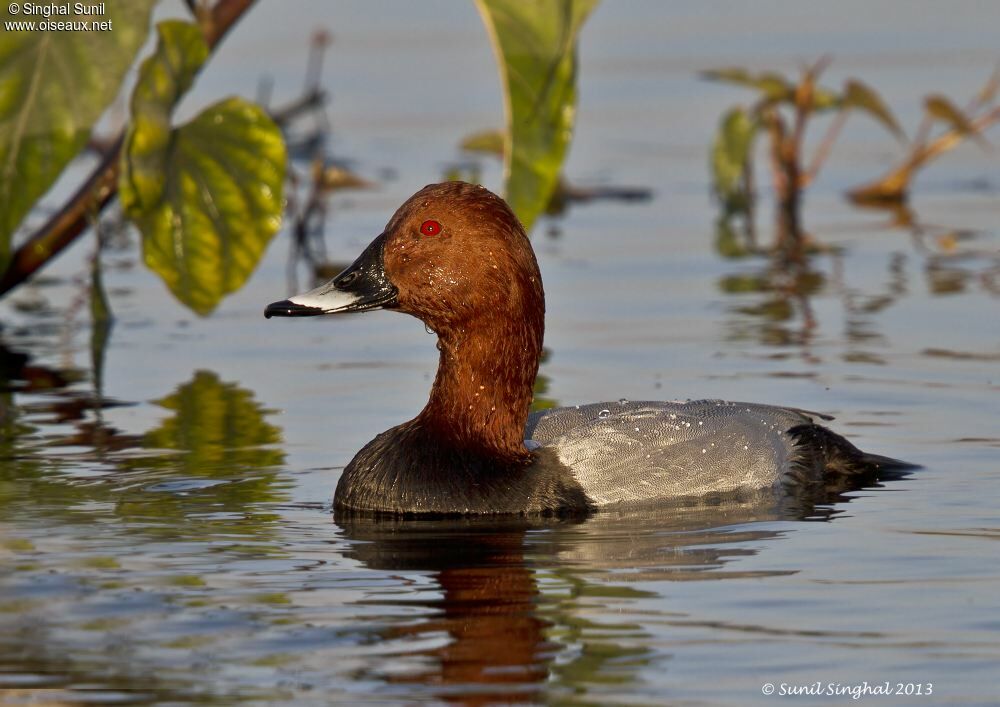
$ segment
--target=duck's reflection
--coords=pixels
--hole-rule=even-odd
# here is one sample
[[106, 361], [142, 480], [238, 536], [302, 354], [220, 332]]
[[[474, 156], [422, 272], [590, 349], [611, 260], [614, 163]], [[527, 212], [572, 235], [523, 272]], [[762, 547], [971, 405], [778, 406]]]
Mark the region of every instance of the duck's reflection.
[[[524, 522], [475, 521], [421, 521], [373, 520], [337, 517], [338, 522], [353, 542], [346, 555], [372, 569], [397, 572], [431, 571], [441, 594], [421, 602], [424, 607], [434, 610], [432, 618], [406, 626], [396, 622], [384, 630], [380, 640], [394, 642], [403, 638], [420, 645], [426, 637], [435, 645], [409, 653], [421, 667], [403, 674], [376, 676], [388, 682], [440, 686], [442, 699], [474, 704], [537, 700], [557, 647], [544, 636], [550, 623], [540, 615], [537, 603], [541, 595], [534, 572], [525, 560], [525, 535], [533, 526]], [[442, 635], [448, 637], [444, 643], [433, 638]]]
[[[430, 617], [408, 623], [397, 621], [379, 631], [379, 640], [397, 651], [401, 641], [415, 649], [393, 654], [392, 666], [375, 667], [369, 677], [389, 684], [424, 685], [441, 700], [472, 704], [535, 702], [544, 695], [580, 695], [588, 686], [627, 683], [655, 658], [646, 646], [646, 631], [639, 623], [607, 623], [616, 603], [623, 606], [651, 599], [661, 601], [659, 593], [645, 584], [657, 581], [759, 576], [761, 572], [722, 569], [733, 559], [755, 554], [759, 543], [777, 538], [783, 531], [746, 524], [757, 521], [824, 516], [813, 505], [780, 501], [767, 497], [716, 499], [695, 504], [658, 505], [655, 509], [606, 512], [584, 520], [525, 521], [469, 520], [413, 521], [336, 516], [350, 544], [345, 554], [372, 569], [397, 573], [429, 571], [439, 592], [418, 592], [416, 606], [431, 612]], [[364, 602], [399, 607], [398, 601], [381, 594]], [[600, 607], [600, 621], [590, 621], [595, 604]]]

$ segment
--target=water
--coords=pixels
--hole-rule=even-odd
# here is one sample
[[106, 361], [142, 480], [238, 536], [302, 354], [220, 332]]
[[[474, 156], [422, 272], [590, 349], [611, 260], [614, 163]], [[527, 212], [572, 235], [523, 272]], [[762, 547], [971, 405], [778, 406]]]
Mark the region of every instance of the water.
[[[565, 173], [575, 183], [649, 186], [655, 198], [642, 204], [598, 200], [538, 225], [534, 237], [548, 297], [544, 398], [566, 405], [602, 400], [715, 397], [784, 404], [836, 414], [834, 426], [864, 449], [924, 464], [915, 474], [814, 507], [665, 505], [654, 512], [603, 513], [584, 522], [338, 523], [328, 507], [340, 468], [376, 433], [415, 414], [425, 399], [438, 354], [417, 321], [389, 313], [320, 320], [263, 320], [262, 305], [286, 295], [287, 232], [280, 235], [249, 284], [204, 321], [183, 310], [139, 261], [133, 244], [105, 254], [105, 281], [116, 318], [99, 376], [95, 376], [86, 303], [87, 249], [83, 243], [3, 303], [0, 510], [0, 685], [4, 699], [172, 704], [229, 702], [711, 704], [769, 703], [762, 685], [932, 683], [932, 697], [868, 697], [885, 704], [995, 702], [1000, 654], [1000, 533], [992, 491], [1000, 481], [998, 420], [1000, 170], [996, 157], [967, 145], [937, 162], [920, 178], [912, 207], [927, 233], [896, 227], [885, 213], [851, 209], [839, 194], [882, 171], [897, 154], [876, 125], [854, 117], [805, 205], [805, 224], [817, 240], [839, 250], [813, 259], [806, 283], [789, 294], [759, 260], [725, 260], [713, 251], [715, 212], [707, 197], [706, 148], [718, 114], [745, 94], [695, 79], [696, 70], [732, 64], [787, 68], [827, 50], [836, 53], [830, 84], [855, 74], [884, 93], [911, 134], [926, 92], [943, 91], [959, 100], [976, 89], [994, 65], [1000, 12], [992, 5], [767, 3], [734, 6], [636, 2], [601, 6], [582, 35], [579, 129]], [[457, 159], [462, 135], [498, 124], [501, 108], [490, 50], [470, 3], [393, 3], [377, 17], [366, 3], [300, 3], [294, 16], [273, 1], [254, 8], [200, 79], [190, 110], [226, 91], [253, 93], [260, 70], [274, 74], [276, 101], [295, 96], [306, 63], [302, 48], [314, 25], [325, 25], [336, 35], [325, 74], [336, 152], [381, 186], [335, 199], [326, 241], [333, 260], [351, 260], [382, 227], [395, 206]], [[498, 167], [484, 160], [484, 180], [497, 188]]]

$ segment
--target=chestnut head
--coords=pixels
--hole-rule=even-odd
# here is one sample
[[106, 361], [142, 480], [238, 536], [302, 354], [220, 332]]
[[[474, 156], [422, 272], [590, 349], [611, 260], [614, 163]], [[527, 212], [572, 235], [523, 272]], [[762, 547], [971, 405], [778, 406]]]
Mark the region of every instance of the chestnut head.
[[305, 316], [392, 308], [418, 317], [435, 331], [462, 328], [483, 317], [540, 317], [545, 313], [541, 280], [535, 257], [523, 228], [505, 201], [483, 187], [460, 182], [448, 182], [427, 186], [408, 199], [393, 215], [382, 234], [375, 238], [354, 263], [330, 281], [306, 293], [267, 306], [265, 316]]

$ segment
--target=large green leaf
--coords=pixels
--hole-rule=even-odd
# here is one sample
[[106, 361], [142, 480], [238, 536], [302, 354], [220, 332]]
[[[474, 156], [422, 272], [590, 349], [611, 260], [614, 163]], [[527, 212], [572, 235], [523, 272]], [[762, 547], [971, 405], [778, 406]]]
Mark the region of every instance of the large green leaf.
[[758, 124], [743, 108], [738, 107], [730, 110], [723, 116], [712, 150], [713, 190], [728, 214], [742, 211], [746, 209], [750, 195], [745, 193], [743, 176], [746, 170]]
[[[12, 30], [7, 22], [42, 21], [42, 16], [11, 16], [7, 2], [0, 9], [4, 30], [0, 37], [0, 207], [0, 268], [5, 264], [9, 252], [10, 236], [36, 201], [48, 190], [67, 164], [85, 145], [93, 125], [118, 92], [127, 70], [148, 34], [149, 18], [155, 0], [105, 3], [105, 14], [97, 18], [80, 18], [85, 21], [111, 21], [113, 29], [106, 31]], [[51, 20], [74, 21], [74, 16], [57, 16]]]
[[279, 129], [260, 107], [238, 98], [228, 98], [210, 107], [182, 127], [169, 129], [171, 109], [190, 85], [204, 58], [204, 45], [194, 25], [170, 21], [159, 26], [160, 43], [155, 54], [143, 65], [132, 101], [133, 121], [127, 140], [120, 187], [124, 209], [142, 232], [145, 263], [162, 278], [177, 298], [202, 316], [211, 312], [225, 295], [240, 288], [251, 274], [280, 223], [287, 151]]
[[200, 315], [208, 315], [224, 296], [240, 288], [256, 267], [271, 237], [278, 230], [283, 206], [282, 195], [286, 161], [285, 145], [279, 129], [261, 108], [238, 98], [228, 98], [208, 108], [191, 122], [174, 131], [168, 154], [162, 200], [133, 217], [142, 233], [145, 263], [160, 275], [177, 298]]
[[505, 196], [525, 227], [529, 228], [546, 206], [557, 184], [560, 170], [572, 136], [576, 101], [576, 39], [581, 26], [599, 0], [476, 0], [492, 40], [504, 85], [507, 132], [505, 143]]
[[195, 24], [171, 19], [157, 25], [158, 42], [155, 52], [142, 63], [138, 81], [131, 98], [131, 123], [125, 147], [126, 157], [123, 161], [122, 196], [126, 209], [131, 215], [156, 204], [161, 198], [165, 183], [169, 141], [171, 136], [171, 115], [175, 106], [191, 86], [195, 77], [207, 58], [209, 51], [201, 31]]

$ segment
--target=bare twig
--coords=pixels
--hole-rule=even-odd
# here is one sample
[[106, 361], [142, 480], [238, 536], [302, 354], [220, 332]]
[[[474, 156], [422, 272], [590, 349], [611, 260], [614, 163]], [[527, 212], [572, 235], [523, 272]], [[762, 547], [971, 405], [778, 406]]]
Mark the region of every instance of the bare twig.
[[321, 89], [314, 87], [300, 97], [279, 108], [269, 111], [271, 119], [282, 128], [301, 114], [322, 107], [326, 101], [326, 93]]
[[[847, 197], [858, 202], [898, 202], [904, 199], [914, 171], [927, 162], [950, 150], [966, 138], [969, 134], [952, 129], [925, 145], [917, 147], [903, 163], [884, 176], [869, 184], [850, 191]], [[1000, 106], [999, 106], [969, 122], [974, 132], [979, 133], [991, 124], [1000, 120]]]
[[305, 89], [307, 93], [318, 91], [323, 64], [323, 59], [326, 47], [333, 41], [330, 33], [324, 30], [319, 30], [314, 35], [311, 42], [308, 64], [305, 83]]
[[[81, 187], [66, 204], [20, 246], [12, 256], [6, 269], [0, 277], [0, 296], [22, 283], [69, 245], [85, 231], [92, 217], [103, 210], [117, 194], [118, 178], [124, 134], [124, 130], [113, 141], [114, 147], [108, 152]], [[255, 0], [219, 0], [201, 26], [209, 49], [214, 49], [228, 32], [251, 6]]]
[[795, 119], [791, 149], [794, 149], [796, 160], [800, 157], [805, 129], [809, 119], [814, 111], [813, 107], [816, 85], [819, 77], [832, 60], [829, 56], [822, 56], [814, 65], [803, 68], [803, 76], [795, 91]]
[[800, 188], [805, 188], [811, 184], [829, 155], [834, 143], [839, 136], [848, 116], [848, 110], [839, 110], [830, 125], [815, 153], [813, 159], [804, 174], [800, 175]]
[[64, 206], [37, 232], [13, 254], [4, 273], [0, 278], [0, 295], [4, 294], [25, 280], [81, 235], [90, 224], [90, 219], [98, 213], [112, 200], [116, 193], [120, 162], [120, 151], [124, 138], [120, 135], [87, 180]]

